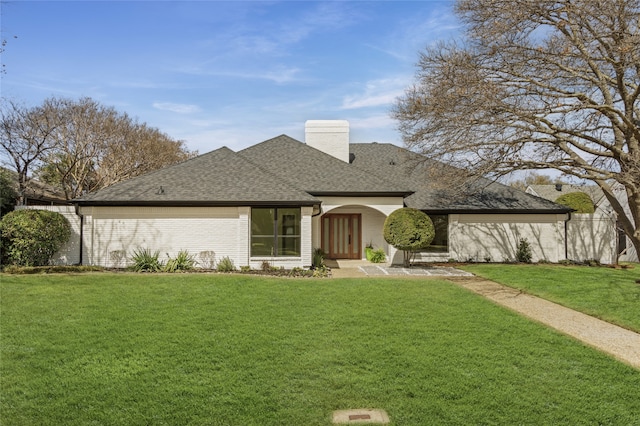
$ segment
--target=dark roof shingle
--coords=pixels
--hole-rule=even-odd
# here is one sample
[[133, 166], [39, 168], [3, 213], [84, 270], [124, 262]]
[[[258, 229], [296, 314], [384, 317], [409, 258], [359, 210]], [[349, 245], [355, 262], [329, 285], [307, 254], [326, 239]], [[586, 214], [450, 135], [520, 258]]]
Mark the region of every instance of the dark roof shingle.
[[314, 197], [264, 170], [257, 165], [227, 148], [224, 147], [191, 159], [114, 185], [75, 200], [80, 204], [139, 205], [222, 205], [284, 203], [311, 205], [320, 203]]
[[398, 183], [393, 180], [375, 178], [368, 172], [309, 146], [286, 135], [282, 135], [237, 152], [242, 156], [254, 162], [280, 178], [289, 182], [313, 195], [345, 194], [360, 195], [386, 194], [393, 195], [406, 195], [411, 193], [411, 189], [402, 183]]
[[433, 185], [429, 170], [435, 163], [420, 155], [394, 145], [375, 143], [350, 145], [353, 162], [347, 163], [285, 135], [281, 135], [237, 152], [224, 147], [192, 159], [114, 185], [75, 200], [82, 205], [262, 205], [272, 204], [312, 205], [321, 203], [315, 196], [328, 195], [361, 196], [403, 196], [406, 206], [433, 212], [449, 212], [562, 213], [568, 211], [566, 207], [483, 178], [470, 184], [470, 191], [460, 192], [447, 189], [446, 185]]
[[505, 185], [485, 179], [479, 179], [471, 183], [465, 191], [448, 190], [447, 185], [440, 182], [436, 185], [432, 184], [433, 177], [429, 172], [429, 168], [434, 166], [434, 161], [395, 145], [376, 143], [351, 144], [350, 151], [354, 156], [353, 165], [404, 184], [413, 190], [413, 194], [405, 198], [405, 206], [433, 212], [497, 212], [516, 213], [537, 212], [562, 213], [569, 210], [565, 207]]

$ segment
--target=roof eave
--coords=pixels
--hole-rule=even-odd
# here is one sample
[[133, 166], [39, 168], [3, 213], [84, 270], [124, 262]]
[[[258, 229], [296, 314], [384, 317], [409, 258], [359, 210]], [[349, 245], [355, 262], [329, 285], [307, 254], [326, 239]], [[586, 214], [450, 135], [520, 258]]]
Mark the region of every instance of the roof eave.
[[413, 191], [390, 191], [372, 192], [350, 191], [307, 191], [310, 195], [315, 196], [331, 196], [354, 197], [406, 197], [414, 193]]
[[320, 200], [253, 200], [231, 201], [199, 201], [179, 200], [157, 201], [121, 200], [74, 200], [74, 203], [80, 206], [113, 207], [226, 207], [249, 206], [312, 206], [320, 204]]
[[571, 209], [498, 209], [494, 208], [490, 209], [472, 208], [474, 209], [464, 208], [459, 209], [451, 208], [444, 208], [442, 209], [419, 209], [429, 214], [429, 213], [436, 214], [448, 214], [452, 213], [457, 214], [566, 214], [571, 212]]

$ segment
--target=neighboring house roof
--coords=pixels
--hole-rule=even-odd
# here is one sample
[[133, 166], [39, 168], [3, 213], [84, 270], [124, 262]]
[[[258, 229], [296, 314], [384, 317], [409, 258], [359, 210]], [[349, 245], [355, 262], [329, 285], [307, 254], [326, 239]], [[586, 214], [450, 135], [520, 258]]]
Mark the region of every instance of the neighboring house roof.
[[361, 144], [350, 144], [351, 160], [350, 164], [285, 135], [281, 135], [235, 153], [225, 147], [183, 162], [114, 185], [74, 200], [81, 205], [279, 205], [316, 205], [321, 203], [317, 196], [402, 196], [406, 206], [431, 212], [536, 213], [568, 213], [568, 208], [504, 185], [484, 179], [474, 182], [468, 191], [452, 191], [430, 185], [429, 166], [435, 164], [424, 157], [394, 145], [377, 143]]
[[127, 180], [82, 197], [74, 201], [82, 205], [217, 205], [270, 204], [314, 205], [320, 203], [316, 198], [263, 170], [255, 164], [225, 147], [216, 150], [177, 164]]
[[[69, 202], [66, 198], [63, 190], [52, 185], [30, 178], [27, 182], [27, 186], [24, 193], [25, 203], [29, 205], [50, 204], [66, 204]], [[18, 188], [18, 175], [15, 171], [1, 167], [3, 171], [7, 172], [13, 182], [14, 188], [17, 192]]]
[[596, 206], [600, 205], [604, 201], [606, 201], [603, 191], [596, 185], [583, 185], [561, 184], [549, 184], [545, 185], [531, 185], [527, 188], [527, 192], [549, 200], [554, 201], [562, 195], [575, 192], [582, 192], [588, 195]]
[[466, 190], [454, 191], [445, 184], [431, 185], [434, 178], [430, 172], [430, 168], [435, 166], [435, 162], [403, 148], [391, 144], [370, 143], [366, 144], [351, 144], [350, 150], [354, 157], [351, 164], [369, 171], [404, 183], [415, 191], [405, 199], [405, 206], [433, 212], [481, 212], [485, 213], [496, 212], [521, 213], [535, 212], [562, 213], [570, 211], [565, 207], [505, 185], [485, 179], [480, 179], [471, 183]]

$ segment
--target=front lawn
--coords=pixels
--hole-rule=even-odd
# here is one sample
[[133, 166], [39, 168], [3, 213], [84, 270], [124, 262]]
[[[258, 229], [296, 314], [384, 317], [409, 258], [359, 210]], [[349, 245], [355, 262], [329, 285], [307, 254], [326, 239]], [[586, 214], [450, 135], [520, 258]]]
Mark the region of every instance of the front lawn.
[[522, 265], [476, 264], [463, 267], [467, 271], [502, 284], [513, 287], [582, 312], [635, 331], [640, 332], [640, 284], [635, 282], [640, 279], [640, 265], [636, 264], [633, 269], [614, 269], [606, 267], [569, 266], [555, 265]]
[[213, 274], [134, 275], [101, 273], [76, 275], [0, 276], [1, 421], [8, 425], [329, 425], [333, 410], [355, 408], [384, 408], [395, 425], [460, 424], [637, 424], [640, 411], [640, 372], [560, 334], [521, 317], [451, 283], [438, 280], [369, 279], [289, 279]]

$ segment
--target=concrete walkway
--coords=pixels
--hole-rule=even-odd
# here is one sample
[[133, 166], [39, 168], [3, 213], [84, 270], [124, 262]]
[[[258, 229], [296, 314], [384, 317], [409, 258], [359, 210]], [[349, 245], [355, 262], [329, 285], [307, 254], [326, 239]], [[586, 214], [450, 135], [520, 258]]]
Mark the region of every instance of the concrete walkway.
[[369, 276], [396, 276], [441, 277], [453, 277], [457, 276], [472, 277], [473, 274], [450, 267], [432, 266], [417, 266], [409, 268], [394, 266], [387, 264], [374, 264], [370, 262], [362, 260], [343, 260], [335, 261], [327, 260], [326, 263], [331, 269], [332, 277], [337, 278], [355, 278]]
[[573, 310], [541, 298], [526, 294], [516, 289], [504, 286], [494, 282], [478, 278], [467, 279], [453, 278], [448, 280], [461, 286], [525, 316], [581, 341], [587, 345], [596, 348], [633, 367], [640, 369], [640, 334]]
[[590, 346], [602, 351], [631, 366], [640, 369], [640, 334], [606, 322], [546, 300], [497, 283], [476, 277], [469, 273], [451, 268], [397, 268], [386, 265], [377, 265], [364, 261], [340, 261], [329, 265], [333, 278], [354, 278], [371, 276], [416, 277], [441, 277], [489, 299], [496, 303], [572, 337]]

